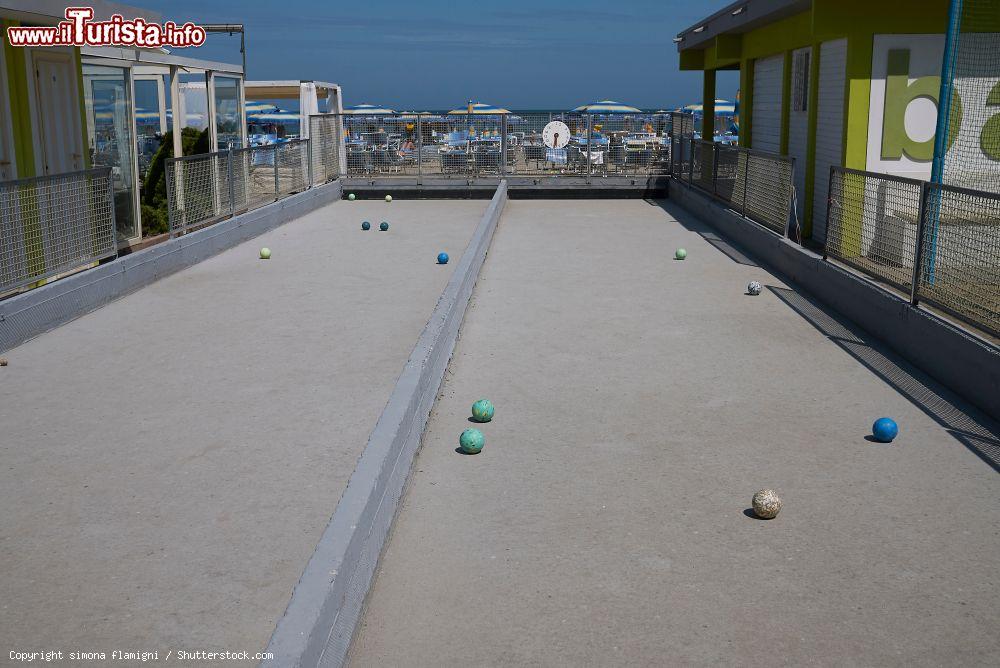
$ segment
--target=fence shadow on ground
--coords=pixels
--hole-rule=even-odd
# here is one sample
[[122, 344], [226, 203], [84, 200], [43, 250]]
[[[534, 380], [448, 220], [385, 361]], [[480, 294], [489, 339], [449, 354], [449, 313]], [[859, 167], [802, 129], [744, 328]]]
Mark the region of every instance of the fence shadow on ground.
[[995, 471], [1000, 472], [1000, 427], [917, 369], [881, 349], [866, 333], [827, 312], [803, 295], [783, 287], [767, 286], [770, 291], [832, 341], [935, 420], [951, 435], [991, 466]]
[[757, 263], [741, 250], [719, 235], [708, 225], [702, 221], [695, 215], [678, 205], [672, 203], [666, 199], [653, 200], [647, 199], [648, 204], [660, 207], [685, 228], [700, 235], [711, 245], [735, 262], [748, 266], [759, 267]]

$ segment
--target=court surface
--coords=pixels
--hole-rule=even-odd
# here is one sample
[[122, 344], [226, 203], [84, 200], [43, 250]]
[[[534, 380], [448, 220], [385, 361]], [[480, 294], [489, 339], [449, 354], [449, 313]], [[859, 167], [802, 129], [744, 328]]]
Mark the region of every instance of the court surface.
[[[967, 415], [938, 387], [774, 278], [679, 208], [635, 201], [509, 201], [481, 275], [353, 648], [355, 666], [1000, 665], [1000, 515], [996, 425]], [[468, 457], [455, 451], [473, 401], [483, 396], [497, 405], [482, 454]], [[747, 513], [754, 491], [773, 487], [785, 501], [781, 514], [770, 522]], [[875, 417], [895, 416], [902, 434], [892, 446], [865, 440]], [[760, 297], [743, 295], [750, 279], [766, 286]], [[680, 245], [689, 251], [684, 262], [670, 259]]]
[[[398, 202], [337, 202], [159, 282], [5, 353], [11, 364], [0, 375], [0, 574], [0, 646], [4, 651], [158, 651], [162, 662], [168, 650], [262, 652], [329, 519], [395, 383], [457, 262], [438, 266], [436, 255], [445, 250], [458, 261], [486, 207], [486, 201]], [[261, 246], [272, 248], [271, 260], [258, 260]], [[362, 233], [359, 223], [367, 217], [374, 229]], [[376, 230], [382, 219], [391, 223], [390, 232]]]

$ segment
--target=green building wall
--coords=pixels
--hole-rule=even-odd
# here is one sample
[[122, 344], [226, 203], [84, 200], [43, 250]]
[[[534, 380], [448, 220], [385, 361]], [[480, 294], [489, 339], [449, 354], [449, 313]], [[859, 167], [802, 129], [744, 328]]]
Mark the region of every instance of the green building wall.
[[[703, 48], [680, 51], [681, 70], [701, 70], [707, 73], [722, 69], [739, 69], [741, 93], [740, 118], [740, 145], [753, 147], [753, 64], [756, 59], [783, 54], [785, 58], [782, 107], [781, 150], [787, 150], [790, 106], [791, 51], [811, 46], [809, 105], [803, 232], [807, 238], [812, 233], [813, 187], [815, 180], [815, 155], [820, 57], [820, 46], [824, 41], [847, 39], [842, 165], [863, 170], [867, 165], [868, 130], [874, 35], [879, 34], [943, 34], [946, 28], [948, 3], [941, 0], [814, 0], [810, 10], [778, 20], [742, 34], [720, 34]], [[708, 88], [706, 80], [704, 105], [708, 102]]]

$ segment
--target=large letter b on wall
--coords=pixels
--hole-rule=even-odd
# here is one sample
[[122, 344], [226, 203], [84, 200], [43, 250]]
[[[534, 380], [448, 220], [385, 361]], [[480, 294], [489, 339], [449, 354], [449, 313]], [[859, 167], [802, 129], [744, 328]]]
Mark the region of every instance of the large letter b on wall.
[[[934, 143], [934, 135], [931, 131], [929, 138], [919, 141], [913, 139], [907, 130], [906, 121], [907, 110], [911, 103], [921, 98], [927, 98], [937, 107], [940, 87], [940, 76], [925, 76], [917, 78], [911, 83], [909, 79], [910, 52], [906, 49], [893, 49], [888, 52], [888, 56], [881, 158], [885, 160], [900, 160], [904, 154], [910, 159], [917, 161], [929, 161], [933, 159]], [[961, 103], [956, 95], [952, 95], [952, 125], [961, 118]], [[926, 118], [924, 122], [930, 124], [929, 130], [936, 126], [936, 118]], [[954, 141], [953, 135], [949, 140]]]

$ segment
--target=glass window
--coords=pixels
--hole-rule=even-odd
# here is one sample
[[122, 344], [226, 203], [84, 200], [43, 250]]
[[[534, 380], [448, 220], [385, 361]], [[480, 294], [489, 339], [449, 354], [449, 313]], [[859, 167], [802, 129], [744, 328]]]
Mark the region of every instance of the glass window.
[[205, 74], [190, 74], [186, 73], [179, 76], [179, 95], [174, 108], [174, 112], [181, 114], [182, 140], [182, 149], [183, 155], [190, 155], [208, 153], [212, 151], [209, 141], [209, 132], [207, 94], [207, 80]]
[[138, 228], [134, 205], [135, 186], [134, 161], [135, 145], [132, 134], [132, 114], [130, 98], [128, 70], [120, 68], [84, 64], [83, 71], [90, 161], [93, 167], [111, 167], [113, 176], [116, 222], [119, 244], [138, 237]]
[[220, 76], [215, 76], [214, 80], [215, 92], [215, 107], [217, 138], [217, 145], [216, 150], [226, 150], [230, 148], [238, 148], [242, 147], [240, 121], [240, 81], [236, 78]]

